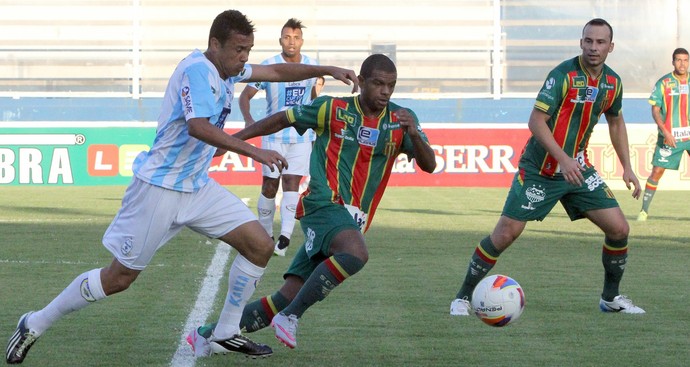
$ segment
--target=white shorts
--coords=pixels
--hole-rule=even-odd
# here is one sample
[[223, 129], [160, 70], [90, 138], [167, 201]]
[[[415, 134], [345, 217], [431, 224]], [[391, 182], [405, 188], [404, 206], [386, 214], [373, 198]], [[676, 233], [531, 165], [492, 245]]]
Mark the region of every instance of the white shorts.
[[103, 244], [119, 262], [128, 268], [142, 271], [149, 263], [158, 249], [170, 240], [185, 226], [211, 238], [219, 238], [243, 224], [257, 219], [250, 209], [237, 197], [212, 179], [197, 192], [189, 193], [170, 190], [149, 184], [134, 176], [122, 199], [122, 206], [103, 236]]
[[287, 144], [275, 142], [262, 141], [262, 148], [264, 149], [273, 150], [285, 157], [288, 163], [288, 168], [280, 173], [276, 168], [272, 173], [268, 166], [262, 164], [262, 175], [265, 177], [274, 178], [278, 178], [282, 175], [288, 174], [286, 175], [309, 176], [309, 163], [312, 146], [312, 142], [297, 143]]

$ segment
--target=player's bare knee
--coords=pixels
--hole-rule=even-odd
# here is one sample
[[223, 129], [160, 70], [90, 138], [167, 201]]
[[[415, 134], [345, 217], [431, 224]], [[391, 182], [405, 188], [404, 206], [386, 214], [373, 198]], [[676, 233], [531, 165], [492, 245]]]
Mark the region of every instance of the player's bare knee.
[[615, 240], [622, 240], [628, 238], [629, 232], [629, 226], [627, 222], [624, 222], [614, 226], [605, 233], [606, 237]]

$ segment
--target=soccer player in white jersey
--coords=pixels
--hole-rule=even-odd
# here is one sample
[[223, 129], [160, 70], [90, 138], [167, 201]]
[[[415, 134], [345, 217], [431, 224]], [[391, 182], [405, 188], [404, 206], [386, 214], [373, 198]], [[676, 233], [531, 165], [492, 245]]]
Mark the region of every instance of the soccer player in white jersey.
[[[276, 210], [276, 197], [281, 181], [283, 194], [280, 203], [281, 230], [273, 252], [279, 256], [285, 256], [296, 221], [295, 214], [299, 193], [300, 180], [309, 173], [309, 158], [315, 134], [311, 129], [303, 135], [298, 134], [294, 127], [288, 127], [276, 133], [262, 137], [262, 148], [277, 151], [287, 159], [288, 168], [283, 171], [273, 170], [267, 165], [262, 165], [262, 185], [257, 207], [259, 222], [273, 239], [273, 222]], [[316, 78], [293, 82], [259, 82], [247, 85], [239, 97], [239, 106], [247, 126], [255, 122], [250, 110], [250, 101], [260, 90], [264, 90], [267, 104], [266, 112], [267, 116], [297, 105], [310, 103], [316, 96]], [[267, 65], [283, 63], [297, 63], [317, 65], [317, 61], [300, 52], [304, 42], [302, 29], [305, 28], [299, 19], [291, 18], [282, 27], [279, 43], [282, 49], [281, 53], [265, 60], [260, 64]]]
[[170, 79], [164, 97], [155, 140], [150, 150], [139, 154], [133, 165], [134, 176], [123, 197], [122, 206], [104, 235], [102, 242], [114, 257], [109, 266], [88, 271], [78, 276], [52, 301], [44, 309], [22, 315], [6, 349], [6, 361], [11, 364], [22, 363], [32, 345], [52, 324], [67, 314], [127, 289], [151, 260], [155, 252], [186, 226], [197, 232], [230, 244], [238, 251], [229, 271], [228, 282], [229, 289], [214, 334], [208, 339], [200, 337], [193, 330], [189, 337], [193, 347], [203, 342], [204, 348], [194, 349], [197, 356], [209, 355], [211, 342], [231, 352], [238, 352], [254, 357], [271, 355], [272, 349], [265, 345], [255, 343], [240, 334], [239, 323], [244, 306], [253, 293], [273, 252], [273, 242], [263, 229], [252, 212], [240, 199], [208, 177], [212, 156], [231, 151], [248, 156], [261, 163], [282, 169], [287, 166], [284, 158], [277, 152], [257, 148], [225, 133], [222, 128], [230, 111], [234, 82], [302, 80], [323, 75], [330, 75], [357, 88], [354, 71], [329, 66], [289, 65], [246, 65], [254, 40], [254, 26], [241, 12], [229, 10], [217, 15], [211, 27], [206, 51], [195, 50], [180, 62]]

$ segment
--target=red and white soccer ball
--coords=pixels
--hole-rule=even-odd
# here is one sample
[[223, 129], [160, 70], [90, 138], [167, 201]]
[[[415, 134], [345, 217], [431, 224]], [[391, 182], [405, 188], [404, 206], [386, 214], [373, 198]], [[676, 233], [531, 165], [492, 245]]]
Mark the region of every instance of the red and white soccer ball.
[[517, 320], [523, 312], [525, 305], [525, 296], [522, 288], [515, 280], [510, 277], [498, 274], [486, 277], [477, 285], [473, 293], [471, 303], [472, 308], [476, 316], [485, 323], [491, 326], [498, 327], [503, 327]]

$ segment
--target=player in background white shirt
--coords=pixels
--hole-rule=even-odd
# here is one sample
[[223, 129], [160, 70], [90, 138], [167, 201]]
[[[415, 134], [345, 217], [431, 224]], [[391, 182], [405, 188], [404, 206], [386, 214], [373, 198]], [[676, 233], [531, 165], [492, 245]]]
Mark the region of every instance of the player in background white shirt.
[[[273, 239], [273, 223], [276, 210], [276, 197], [282, 182], [282, 197], [280, 203], [281, 230], [273, 252], [279, 256], [285, 256], [296, 221], [295, 212], [299, 196], [300, 180], [309, 174], [309, 159], [315, 134], [311, 129], [303, 135], [298, 134], [294, 127], [288, 127], [276, 133], [262, 137], [262, 148], [277, 151], [287, 159], [288, 168], [282, 171], [272, 170], [268, 165], [262, 165], [262, 186], [257, 205], [258, 221]], [[247, 85], [239, 96], [239, 106], [247, 127], [255, 122], [250, 110], [250, 101], [260, 90], [264, 90], [267, 104], [266, 117], [296, 105], [309, 104], [317, 95], [315, 78], [305, 80], [292, 82], [259, 82]], [[279, 42], [282, 49], [281, 53], [263, 61], [260, 65], [268, 65], [288, 63], [297, 63], [317, 65], [317, 61], [300, 52], [304, 42], [302, 29], [306, 27], [298, 19], [290, 18], [282, 27]]]
[[[43, 309], [22, 315], [6, 349], [6, 361], [11, 364], [22, 363], [29, 350], [40, 335], [63, 316], [128, 288], [149, 263], [156, 251], [186, 226], [197, 232], [230, 244], [239, 252], [229, 269], [227, 294], [214, 334], [208, 339], [201, 337], [193, 330], [188, 337], [197, 357], [211, 354], [211, 343], [228, 351], [243, 353], [253, 357], [271, 355], [271, 347], [253, 342], [240, 334], [239, 323], [244, 306], [253, 293], [273, 252], [273, 242], [262, 228], [249, 208], [238, 198], [209, 177], [208, 172], [212, 157], [230, 151], [247, 156], [261, 163], [281, 169], [287, 167], [285, 159], [277, 152], [257, 148], [224, 132], [223, 126], [230, 111], [234, 82], [302, 80], [328, 74], [357, 88], [354, 71], [329, 66], [289, 65], [245, 65], [254, 42], [254, 26], [241, 12], [229, 10], [217, 15], [211, 27], [206, 52], [195, 50], [180, 63], [170, 79], [164, 98], [155, 139], [150, 151], [141, 153], [135, 161], [133, 178], [123, 197], [122, 206], [104, 235], [102, 242], [114, 257], [109, 266], [88, 271], [78, 276], [52, 301]], [[52, 344], [51, 348], [59, 348], [59, 344]]]

